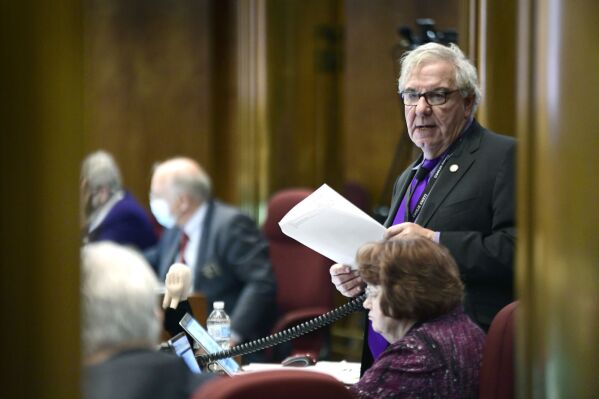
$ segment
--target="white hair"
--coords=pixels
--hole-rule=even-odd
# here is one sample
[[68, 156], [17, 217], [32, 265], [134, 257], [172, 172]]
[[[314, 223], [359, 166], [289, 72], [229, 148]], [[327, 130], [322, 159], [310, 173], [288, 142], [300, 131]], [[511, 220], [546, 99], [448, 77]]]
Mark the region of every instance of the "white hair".
[[416, 68], [428, 62], [443, 60], [451, 63], [454, 67], [454, 80], [463, 98], [472, 95], [474, 99], [472, 114], [476, 113], [476, 109], [481, 100], [481, 91], [479, 86], [476, 67], [472, 63], [464, 54], [457, 45], [452, 43], [447, 46], [437, 43], [427, 43], [403, 54], [401, 58], [401, 69], [400, 76], [398, 80], [398, 87], [400, 94], [405, 88], [406, 84], [412, 73]]
[[104, 151], [100, 150], [87, 156], [82, 163], [81, 172], [81, 179], [85, 181], [92, 190], [102, 187], [108, 187], [111, 193], [114, 193], [120, 191], [122, 187], [122, 180], [120, 171], [112, 155]]
[[102, 242], [88, 245], [82, 249], [82, 281], [81, 285], [82, 303], [82, 336], [84, 357], [101, 350], [110, 350], [133, 343], [138, 344], [156, 345], [159, 341], [161, 325], [158, 314], [157, 292], [158, 282], [153, 270], [142, 256], [132, 249], [108, 242]]
[[199, 201], [205, 201], [210, 197], [211, 191], [211, 183], [208, 175], [204, 173], [203, 169], [199, 169], [197, 173], [189, 174], [181, 174], [173, 176], [172, 184], [172, 188], [175, 193], [186, 193]]
[[211, 179], [202, 167], [194, 159], [183, 157], [175, 157], [158, 164], [155, 167], [155, 172], [160, 169], [167, 170], [171, 177], [168, 186], [169, 191], [176, 195], [183, 193], [188, 194], [199, 202], [204, 202], [210, 197], [212, 188]]

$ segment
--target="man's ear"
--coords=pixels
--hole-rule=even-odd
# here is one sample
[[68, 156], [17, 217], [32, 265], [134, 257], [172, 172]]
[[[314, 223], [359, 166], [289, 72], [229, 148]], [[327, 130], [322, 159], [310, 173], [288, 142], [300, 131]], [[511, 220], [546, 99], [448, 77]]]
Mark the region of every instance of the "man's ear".
[[180, 208], [181, 212], [186, 212], [190, 209], [192, 208], [193, 203], [192, 199], [190, 195], [186, 193], [183, 193], [179, 195], [178, 200], [177, 200], [180, 205]]
[[475, 99], [474, 95], [470, 95], [464, 98], [463, 99], [464, 103], [465, 119], [468, 119], [471, 115], [472, 117], [472, 113], [474, 106], [474, 99]]

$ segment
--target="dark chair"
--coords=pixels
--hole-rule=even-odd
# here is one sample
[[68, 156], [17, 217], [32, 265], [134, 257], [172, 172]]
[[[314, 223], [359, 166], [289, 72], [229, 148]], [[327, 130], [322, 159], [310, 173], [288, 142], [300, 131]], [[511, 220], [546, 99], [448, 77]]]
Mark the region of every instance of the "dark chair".
[[258, 398], [281, 399], [350, 399], [355, 397], [341, 382], [330, 376], [322, 373], [298, 370], [278, 370], [274, 371], [253, 372], [237, 375], [231, 378], [219, 378], [202, 385], [190, 399], [239, 399]]
[[[304, 189], [290, 189], [277, 192], [269, 201], [267, 212], [267, 218], [263, 226], [263, 231], [269, 243], [270, 255], [277, 284], [277, 303], [280, 314], [272, 332], [275, 333], [304, 321], [320, 315], [333, 308], [333, 288], [330, 278], [329, 269], [333, 262], [284, 234], [279, 227], [278, 223], [292, 207], [311, 194], [312, 190]], [[292, 347], [291, 354], [309, 353], [317, 360], [320, 352], [323, 347], [328, 329], [324, 328], [298, 338], [291, 342]], [[281, 360], [279, 357], [272, 360]]]
[[343, 196], [353, 204], [363, 211], [369, 214], [371, 213], [370, 206], [370, 200], [369, 195], [364, 186], [359, 183], [351, 181], [349, 181], [343, 184]]
[[517, 307], [517, 302], [512, 302], [503, 308], [494, 318], [486, 338], [480, 375], [480, 399], [501, 399], [514, 397], [514, 354], [515, 314]]

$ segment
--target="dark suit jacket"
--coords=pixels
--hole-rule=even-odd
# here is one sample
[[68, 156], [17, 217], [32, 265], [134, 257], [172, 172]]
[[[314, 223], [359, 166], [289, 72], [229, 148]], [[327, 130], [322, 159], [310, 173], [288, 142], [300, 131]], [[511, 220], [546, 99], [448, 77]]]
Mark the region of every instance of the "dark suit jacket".
[[[467, 314], [486, 330], [496, 313], [513, 300], [513, 264], [515, 240], [515, 158], [516, 144], [513, 138], [492, 133], [473, 121], [440, 174], [438, 180], [415, 222], [423, 227], [440, 232], [440, 243], [445, 246], [456, 260], [466, 287], [465, 309]], [[414, 173], [413, 167], [420, 162], [420, 158], [398, 177], [394, 187], [390, 214], [385, 225], [390, 226]], [[457, 171], [451, 171], [453, 165], [457, 165]]]
[[[207, 298], [210, 312], [213, 301], [225, 301], [225, 309], [231, 318], [231, 328], [245, 340], [252, 339], [265, 335], [270, 330], [276, 315], [276, 284], [268, 253], [268, 244], [252, 219], [242, 213], [237, 209], [211, 199], [209, 202], [202, 230], [195, 270], [194, 290], [202, 292]], [[145, 256], [163, 281], [170, 265], [174, 262], [178, 252], [178, 247], [181, 230], [174, 228], [165, 231], [158, 244], [145, 252]]]
[[149, 217], [144, 209], [131, 194], [125, 193], [124, 197], [116, 203], [99, 225], [87, 235], [87, 242], [106, 241], [112, 241], [124, 245], [131, 245], [140, 250], [145, 249], [153, 245], [157, 242], [157, 237], [155, 233], [154, 228]]
[[[486, 331], [493, 318], [499, 310], [513, 300], [513, 264], [515, 240], [515, 158], [516, 144], [514, 139], [491, 132], [473, 121], [442, 170], [435, 185], [415, 222], [423, 227], [440, 232], [440, 244], [447, 247], [459, 266], [466, 293], [464, 306], [466, 314]], [[422, 161], [422, 156], [400, 175], [394, 186], [389, 217], [384, 224], [388, 227], [392, 224], [402, 199], [415, 173], [414, 167]], [[363, 348], [362, 373], [373, 363], [371, 353], [366, 343]], [[457, 171], [451, 172], [451, 165], [457, 165]]]
[[188, 399], [199, 385], [213, 376], [209, 374], [196, 375], [192, 373], [184, 362], [174, 354], [152, 351], [145, 349], [124, 351], [99, 364], [84, 367], [84, 399]]

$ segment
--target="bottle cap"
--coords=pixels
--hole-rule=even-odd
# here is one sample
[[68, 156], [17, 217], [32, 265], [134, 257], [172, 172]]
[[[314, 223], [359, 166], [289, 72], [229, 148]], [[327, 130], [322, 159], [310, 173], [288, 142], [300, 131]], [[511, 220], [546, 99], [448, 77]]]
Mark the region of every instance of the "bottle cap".
[[216, 301], [214, 302], [213, 303], [213, 308], [216, 309], [224, 309], [224, 302], [222, 301]]

